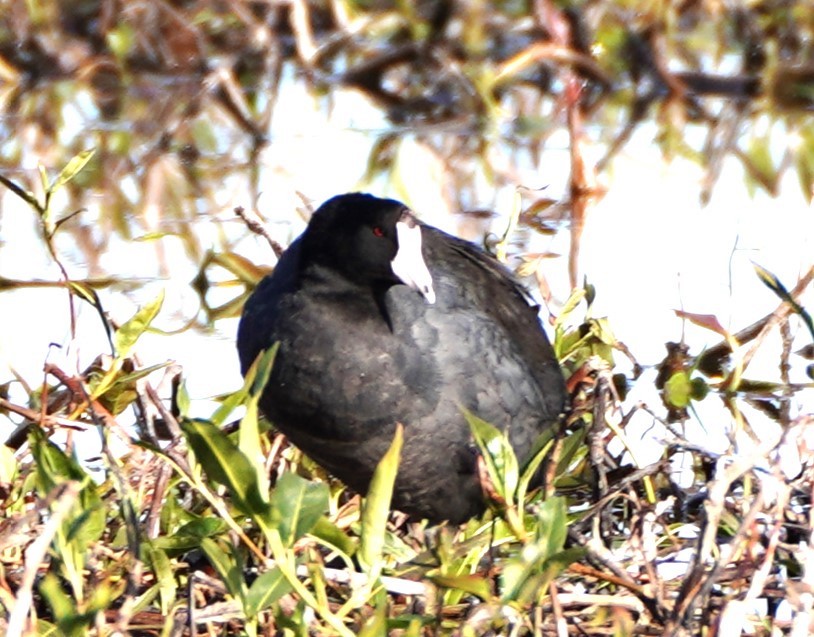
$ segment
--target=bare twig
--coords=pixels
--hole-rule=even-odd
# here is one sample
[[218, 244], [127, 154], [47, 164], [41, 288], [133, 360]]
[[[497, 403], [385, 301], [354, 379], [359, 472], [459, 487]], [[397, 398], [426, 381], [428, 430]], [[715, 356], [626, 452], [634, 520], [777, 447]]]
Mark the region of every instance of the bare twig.
[[234, 209], [235, 214], [241, 218], [250, 231], [266, 239], [278, 259], [280, 258], [285, 250], [282, 245], [273, 239], [263, 225], [256, 220], [249, 217], [242, 206], [239, 206]]

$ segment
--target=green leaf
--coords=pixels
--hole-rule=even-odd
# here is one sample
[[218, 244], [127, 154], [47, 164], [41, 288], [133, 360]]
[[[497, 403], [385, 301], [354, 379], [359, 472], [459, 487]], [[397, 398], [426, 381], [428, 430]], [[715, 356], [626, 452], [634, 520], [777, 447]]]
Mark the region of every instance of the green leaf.
[[[149, 375], [155, 371], [166, 367], [170, 363], [165, 362], [135, 371], [128, 374], [114, 374], [109, 371], [105, 373], [104, 379], [113, 378], [112, 382], [108, 380], [109, 384], [103, 394], [97, 396], [100, 401], [113, 415], [118, 415], [133, 403], [138, 395], [136, 381]], [[97, 385], [95, 389], [98, 390], [101, 385]]]
[[8, 446], [4, 444], [0, 444], [0, 485], [5, 484], [11, 484], [18, 473], [18, 464], [13, 450]]
[[545, 564], [545, 568], [547, 572], [555, 576], [562, 572], [571, 564], [581, 560], [587, 555], [588, 551], [587, 547], [573, 547], [556, 552], [547, 558]]
[[691, 385], [690, 395], [691, 399], [698, 401], [703, 400], [709, 394], [709, 385], [702, 377], [696, 377], [691, 380], [690, 386]]
[[502, 591], [501, 598], [503, 602], [514, 602], [525, 604], [545, 594], [549, 583], [555, 574], [561, 571], [564, 560], [559, 558], [566, 539], [568, 526], [566, 502], [563, 497], [552, 497], [541, 504], [536, 525], [535, 538], [520, 551], [507, 560], [502, 574], [500, 578]]
[[379, 462], [374, 472], [368, 492], [363, 504], [361, 518], [361, 539], [358, 557], [363, 570], [377, 577], [380, 570], [386, 534], [386, 525], [389, 514], [394, 485], [400, 461], [401, 450], [403, 445], [403, 425], [397, 423], [393, 440], [388, 450]]
[[490, 582], [482, 576], [471, 574], [463, 575], [434, 575], [429, 578], [437, 585], [451, 589], [455, 589], [476, 596], [484, 601], [489, 601], [492, 597], [492, 592]]
[[276, 567], [264, 573], [263, 573], [252, 583], [247, 594], [244, 609], [245, 612], [248, 617], [253, 617], [263, 610], [269, 607], [293, 589], [279, 568]]
[[564, 304], [555, 320], [555, 326], [563, 325], [570, 315], [577, 307], [581, 301], [585, 298], [586, 294], [585, 288], [574, 288], [572, 291], [570, 296]]
[[556, 433], [556, 428], [552, 427], [541, 434], [535, 442], [533, 454], [524, 467], [518, 482], [517, 497], [519, 505], [523, 505], [530, 484], [537, 474], [540, 466], [554, 443], [554, 437]]
[[537, 527], [536, 538], [542, 549], [542, 558], [546, 559], [563, 549], [567, 535], [568, 524], [566, 502], [563, 497], [550, 497], [540, 505], [537, 520]]
[[74, 610], [74, 604], [70, 597], [64, 592], [57, 576], [53, 573], [47, 573], [44, 577], [40, 585], [40, 590], [47, 602], [53, 612], [54, 618], [58, 621], [71, 615]]
[[780, 299], [789, 304], [793, 311], [799, 315], [805, 324], [813, 340], [814, 338], [814, 322], [808, 312], [801, 306], [796, 301], [776, 275], [757, 264], [753, 263], [756, 272], [763, 283], [777, 295]]
[[235, 505], [243, 512], [251, 516], [261, 525], [268, 525], [271, 519], [270, 510], [265, 493], [261, 493], [257, 480], [257, 474], [253, 465], [232, 440], [210, 422], [199, 420], [182, 420], [181, 426], [194, 453], [209, 478], [227, 488]]
[[212, 566], [218, 573], [231, 595], [241, 602], [244, 609], [248, 592], [243, 576], [243, 566], [239, 552], [233, 550], [229, 551], [225, 550], [214, 540], [207, 538], [201, 541], [201, 547]]
[[276, 344], [257, 357], [250, 369], [245, 382], [246, 386], [250, 388], [249, 399], [246, 404], [246, 412], [241, 422], [238, 434], [238, 447], [249, 460], [255, 470], [257, 482], [263, 494], [268, 492], [268, 481], [262, 455], [262, 443], [259, 425], [259, 401], [270, 376], [273, 363], [279, 345]]
[[327, 511], [329, 494], [327, 484], [311, 482], [298, 475], [289, 472], [283, 474], [278, 480], [271, 497], [272, 517], [279, 532], [281, 540], [285, 546], [290, 547], [293, 543], [311, 530], [323, 514]]
[[219, 535], [227, 531], [229, 527], [222, 519], [211, 517], [194, 519], [183, 525], [170, 535], [157, 538], [152, 542], [155, 547], [168, 551], [184, 551], [200, 547], [202, 539]]
[[[279, 344], [275, 343], [268, 349], [263, 351], [254, 361], [246, 373], [243, 386], [238, 390], [229, 395], [222, 401], [220, 406], [212, 417], [212, 422], [220, 426], [230, 415], [236, 407], [246, 402], [247, 396], [251, 397], [247, 404], [247, 417], [258, 419], [256, 413], [258, 403], [270, 375]], [[250, 409], [254, 409], [254, 414], [248, 414]]]
[[515, 505], [515, 497], [519, 481], [519, 468], [517, 459], [507, 435], [492, 425], [464, 409], [464, 415], [469, 425], [476, 443], [485, 462], [487, 471], [497, 495], [502, 501], [497, 504], [509, 507]]
[[123, 324], [114, 334], [114, 346], [118, 358], [124, 358], [128, 356], [136, 342], [147, 329], [160, 310], [164, 299], [164, 291], [162, 290], [156, 298], [138, 310], [133, 317]]
[[322, 543], [340, 552], [345, 556], [347, 562], [356, 553], [357, 547], [356, 542], [337, 526], [325, 517], [323, 515], [310, 530], [310, 535], [316, 538]]
[[35, 461], [37, 486], [43, 497], [68, 480], [77, 480], [82, 486], [79, 496], [77, 510], [66, 517], [63, 527], [66, 541], [76, 544], [78, 553], [84, 554], [89, 544], [99, 539], [106, 529], [105, 510], [96, 486], [75, 459], [69, 456], [57, 446], [45, 438], [39, 428], [33, 428], [29, 437], [33, 457]]
[[388, 635], [387, 624], [387, 612], [388, 602], [386, 594], [384, 590], [380, 590], [376, 595], [376, 600], [374, 612], [368, 619], [357, 634], [358, 637], [384, 637]]
[[777, 171], [774, 165], [771, 152], [771, 139], [769, 134], [752, 137], [745, 154], [751, 165], [751, 170], [746, 171], [745, 179], [750, 195], [754, 196], [755, 185], [761, 187], [771, 195], [776, 187], [777, 178]]
[[92, 148], [81, 152], [72, 158], [62, 170], [53, 184], [46, 190], [53, 194], [75, 177], [86, 165], [95, 153], [95, 149]]
[[130, 52], [133, 47], [136, 40], [135, 29], [127, 23], [119, 22], [115, 28], [108, 29], [105, 36], [107, 44], [110, 49], [121, 64]]
[[[175, 398], [177, 410], [182, 418], [187, 416], [189, 412], [191, 401], [189, 393], [185, 382], [181, 381], [178, 385], [178, 387]], [[220, 426], [222, 422], [213, 421], [213, 425]]]
[[37, 427], [30, 430], [29, 440], [36, 467], [36, 474], [37, 486], [42, 496], [46, 495], [55, 487], [68, 479], [76, 480], [84, 484], [89, 478], [79, 464], [72, 458], [68, 456], [52, 442], [46, 439], [44, 433]]
[[57, 627], [57, 633], [62, 637], [85, 637], [93, 623], [100, 608], [94, 604], [87, 610], [79, 611], [79, 605], [65, 593], [58, 577], [53, 573], [47, 573], [43, 579], [39, 587], [40, 592], [51, 608]]
[[688, 374], [682, 371], [678, 371], [671, 376], [665, 384], [663, 390], [664, 399], [670, 405], [679, 409], [688, 406], [690, 402], [692, 390], [692, 385]]
[[85, 551], [89, 544], [99, 539], [106, 529], [106, 511], [93, 483], [88, 481], [80, 493], [79, 499], [80, 511], [70, 520], [66, 539], [71, 542], [77, 542], [81, 552]]
[[221, 266], [229, 272], [233, 274], [243, 283], [249, 286], [254, 287], [270, 272], [270, 268], [266, 266], [258, 266], [249, 260], [239, 254], [231, 252], [224, 252], [211, 255], [210, 263]]
[[[38, 168], [42, 190], [47, 193], [49, 193], [51, 188], [51, 183], [46, 169], [42, 164], [38, 164]], [[50, 213], [46, 206], [43, 212], [46, 214]]]
[[566, 474], [575, 457], [579, 454], [585, 455], [587, 452], [587, 448], [585, 444], [586, 428], [582, 426], [567, 436], [563, 442], [555, 474], [556, 478]]
[[148, 543], [146, 547], [151, 567], [159, 587], [160, 605], [162, 615], [167, 615], [175, 602], [178, 587], [174, 574], [171, 563], [167, 555], [164, 551], [157, 547]]

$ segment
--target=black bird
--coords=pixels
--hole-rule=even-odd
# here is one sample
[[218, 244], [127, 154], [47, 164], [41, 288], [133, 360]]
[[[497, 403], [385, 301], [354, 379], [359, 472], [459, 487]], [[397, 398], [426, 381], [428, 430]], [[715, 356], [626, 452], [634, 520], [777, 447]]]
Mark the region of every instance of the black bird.
[[271, 422], [312, 458], [359, 493], [365, 493], [377, 463], [392, 442], [397, 422], [404, 424], [404, 443], [393, 499], [394, 507], [418, 518], [459, 523], [483, 512], [485, 505], [476, 470], [476, 451], [462, 407], [508, 433], [520, 461], [525, 463], [539, 434], [553, 426], [565, 405], [566, 393], [562, 371], [525, 291], [499, 262], [472, 244], [419, 222], [409, 208], [397, 201], [356, 193], [333, 197], [315, 212], [306, 230], [281, 257], [273, 273], [263, 280], [247, 302], [238, 329], [237, 342], [243, 374], [262, 350], [279, 341], [279, 350], [259, 406]]

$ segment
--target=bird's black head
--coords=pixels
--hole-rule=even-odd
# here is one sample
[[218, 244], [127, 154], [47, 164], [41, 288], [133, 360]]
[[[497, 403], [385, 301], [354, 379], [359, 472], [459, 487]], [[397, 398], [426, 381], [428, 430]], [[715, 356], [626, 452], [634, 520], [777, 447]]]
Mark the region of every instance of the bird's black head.
[[431, 276], [424, 261], [421, 248], [421, 227], [414, 215], [403, 203], [390, 199], [380, 199], [367, 194], [353, 193], [334, 197], [326, 202], [314, 213], [302, 240], [302, 263], [317, 264], [332, 269], [351, 281], [363, 284], [386, 284], [403, 283], [419, 291], [431, 304], [435, 298]]

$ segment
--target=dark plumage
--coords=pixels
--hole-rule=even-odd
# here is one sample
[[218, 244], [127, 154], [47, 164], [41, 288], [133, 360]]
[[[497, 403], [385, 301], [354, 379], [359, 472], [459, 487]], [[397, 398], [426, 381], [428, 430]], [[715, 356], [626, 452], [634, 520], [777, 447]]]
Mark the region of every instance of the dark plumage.
[[[523, 290], [503, 266], [474, 245], [418, 222], [402, 203], [359, 193], [333, 197], [316, 211], [305, 232], [285, 252], [272, 274], [262, 281], [246, 304], [238, 332], [238, 349], [244, 374], [260, 351], [279, 341], [278, 354], [260, 404], [267, 418], [307, 454], [354, 489], [364, 494], [377, 463], [392, 441], [397, 421], [405, 426], [405, 439], [394, 496], [393, 507], [434, 522], [461, 522], [483, 511], [484, 503], [476, 471], [476, 452], [461, 406], [501, 429], [506, 429], [521, 462], [526, 461], [537, 436], [556, 421], [565, 404], [565, 384], [553, 351]], [[415, 260], [401, 261], [411, 248]]]

